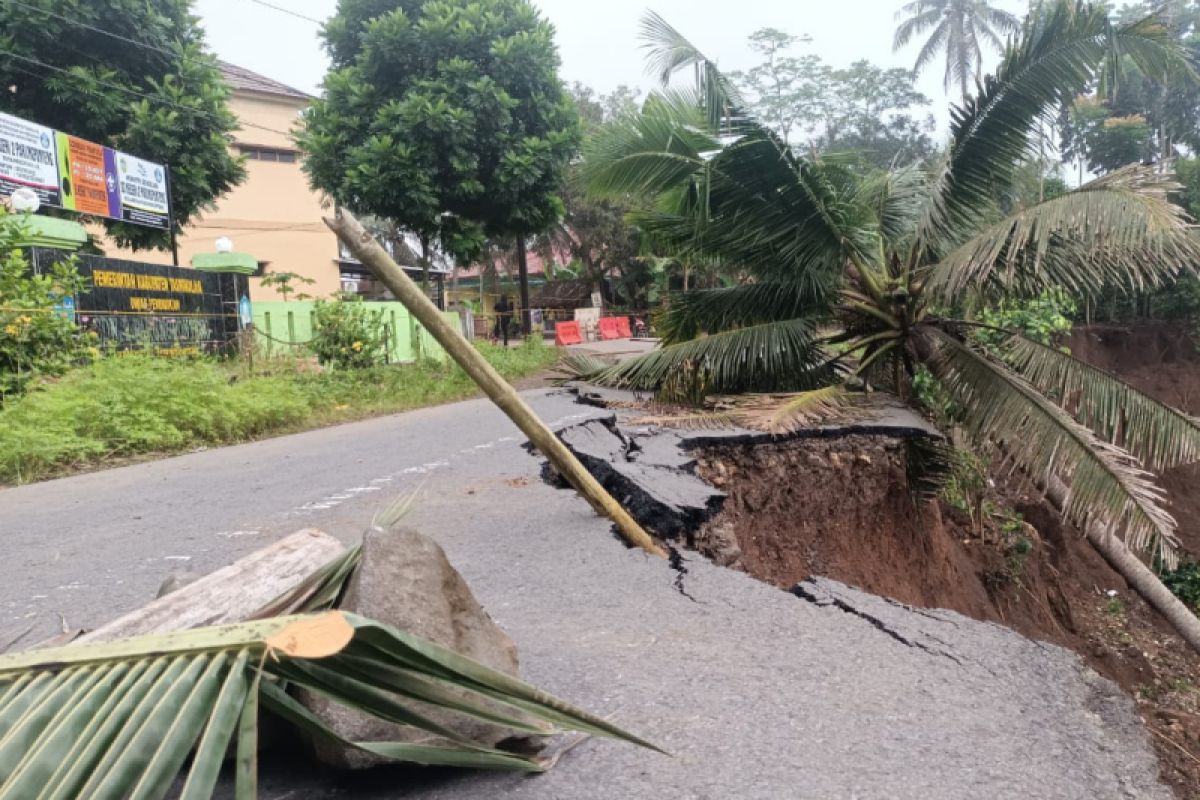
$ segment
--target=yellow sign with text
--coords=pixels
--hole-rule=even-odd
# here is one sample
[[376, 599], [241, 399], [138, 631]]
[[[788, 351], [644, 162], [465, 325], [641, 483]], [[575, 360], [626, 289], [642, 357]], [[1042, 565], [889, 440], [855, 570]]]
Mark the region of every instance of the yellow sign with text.
[[141, 274], [108, 270], [93, 270], [92, 275], [93, 287], [100, 288], [133, 289], [142, 291], [191, 294], [203, 294], [203, 289], [199, 280], [191, 278], [181, 278]]

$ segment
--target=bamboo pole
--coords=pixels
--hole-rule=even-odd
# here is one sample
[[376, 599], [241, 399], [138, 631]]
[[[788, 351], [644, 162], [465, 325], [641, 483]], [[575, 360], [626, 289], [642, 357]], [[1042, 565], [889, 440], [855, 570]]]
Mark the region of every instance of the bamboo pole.
[[499, 408], [506, 414], [597, 513], [613, 521], [628, 544], [665, 558], [666, 553], [604, 488], [559, 439], [537, 416], [505, 380], [440, 312], [433, 303], [350, 213], [343, 210], [334, 218], [324, 221], [359, 261], [370, 269]]

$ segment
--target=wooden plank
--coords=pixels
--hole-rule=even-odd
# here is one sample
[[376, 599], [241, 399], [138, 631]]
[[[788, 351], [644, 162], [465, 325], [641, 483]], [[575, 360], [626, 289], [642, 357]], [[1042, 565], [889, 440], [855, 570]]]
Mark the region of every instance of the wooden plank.
[[79, 644], [102, 642], [139, 635], [228, 623], [244, 620], [298, 584], [314, 572], [343, 554], [348, 548], [337, 539], [319, 530], [307, 529], [297, 532], [117, 619], [75, 640]]

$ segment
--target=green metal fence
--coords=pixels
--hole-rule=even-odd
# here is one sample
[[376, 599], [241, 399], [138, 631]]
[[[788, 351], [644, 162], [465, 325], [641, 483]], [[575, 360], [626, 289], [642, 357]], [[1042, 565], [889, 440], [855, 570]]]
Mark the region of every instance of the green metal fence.
[[[277, 352], [289, 348], [301, 351], [313, 337], [314, 301], [255, 301], [252, 306], [252, 314], [258, 341], [265, 350]], [[369, 311], [380, 315], [386, 338], [388, 359], [391, 364], [415, 361], [419, 354], [442, 361], [446, 356], [441, 347], [423, 327], [413, 319], [406, 308], [398, 302], [364, 302], [363, 306]], [[446, 317], [456, 326], [460, 323], [456, 312], [444, 312]]]

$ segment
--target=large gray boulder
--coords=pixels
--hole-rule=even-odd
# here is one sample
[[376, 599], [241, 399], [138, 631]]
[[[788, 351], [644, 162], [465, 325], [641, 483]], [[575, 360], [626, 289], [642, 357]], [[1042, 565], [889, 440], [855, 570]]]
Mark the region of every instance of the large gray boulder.
[[[340, 608], [435, 642], [508, 675], [518, 676], [519, 666], [516, 647], [507, 634], [487, 615], [437, 543], [416, 531], [400, 528], [385, 531], [373, 526], [364, 536], [362, 559], [349, 582]], [[344, 739], [355, 741], [398, 741], [412, 743], [439, 743], [445, 740], [420, 730], [379, 720], [309, 692], [300, 692], [300, 700]], [[481, 745], [493, 747], [515, 735], [511, 730], [411, 701], [410, 708]], [[369, 753], [318, 742], [317, 759], [333, 767], [357, 769], [382, 764], [384, 760]]]

